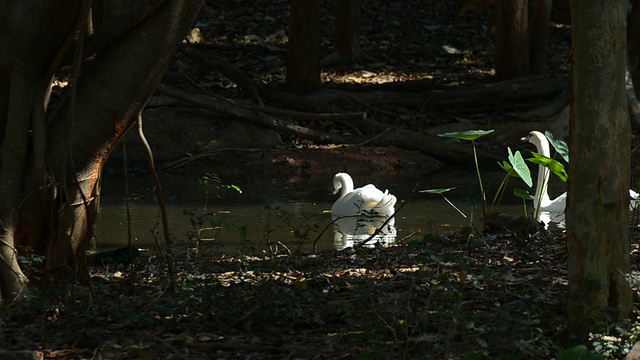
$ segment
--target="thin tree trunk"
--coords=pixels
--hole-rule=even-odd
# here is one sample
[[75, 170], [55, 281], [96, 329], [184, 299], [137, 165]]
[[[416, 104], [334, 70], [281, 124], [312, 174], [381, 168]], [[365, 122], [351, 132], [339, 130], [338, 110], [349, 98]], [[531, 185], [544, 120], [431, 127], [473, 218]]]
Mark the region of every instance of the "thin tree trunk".
[[320, 53], [319, 49], [320, 45], [319, 29], [320, 23], [319, 19], [320, 15], [320, 4], [319, 0], [291, 0], [291, 8], [287, 68], [287, 84], [290, 90], [297, 93], [304, 94], [310, 93], [320, 89], [321, 84], [320, 73]]
[[527, 7], [527, 0], [502, 0], [497, 8], [496, 51], [496, 77], [501, 80], [523, 75], [529, 74], [528, 22]]
[[552, 4], [552, 0], [536, 0], [532, 19], [530, 51], [530, 64], [532, 74], [545, 74], [547, 70], [547, 61], [549, 34]]
[[361, 62], [361, 60], [353, 57], [360, 55], [359, 37], [360, 35], [360, 14], [361, 0], [336, 0], [336, 21], [334, 37], [334, 45], [339, 56], [343, 58], [353, 59], [357, 62]]

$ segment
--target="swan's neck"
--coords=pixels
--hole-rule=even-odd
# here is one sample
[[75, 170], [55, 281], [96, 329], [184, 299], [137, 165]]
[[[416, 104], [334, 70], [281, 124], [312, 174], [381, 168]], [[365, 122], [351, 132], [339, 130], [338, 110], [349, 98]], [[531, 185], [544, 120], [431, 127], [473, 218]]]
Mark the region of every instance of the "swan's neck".
[[[540, 164], [538, 173], [537, 184], [534, 200], [534, 207], [538, 213], [539, 204], [547, 204], [550, 202], [550, 198], [548, 194], [548, 183], [550, 172], [548, 168]], [[551, 155], [549, 146], [548, 142], [545, 137], [541, 142], [541, 143], [538, 147], [539, 154], [549, 158]]]
[[338, 179], [339, 181], [341, 186], [341, 190], [340, 197], [344, 197], [347, 194], [353, 191], [354, 187], [352, 178], [350, 176], [346, 175], [347, 176], [343, 175]]
[[537, 181], [537, 186], [534, 201], [534, 208], [538, 209], [540, 203], [544, 204], [549, 202], [550, 198], [548, 194], [548, 181], [550, 172], [549, 169], [539, 164], [539, 169]]

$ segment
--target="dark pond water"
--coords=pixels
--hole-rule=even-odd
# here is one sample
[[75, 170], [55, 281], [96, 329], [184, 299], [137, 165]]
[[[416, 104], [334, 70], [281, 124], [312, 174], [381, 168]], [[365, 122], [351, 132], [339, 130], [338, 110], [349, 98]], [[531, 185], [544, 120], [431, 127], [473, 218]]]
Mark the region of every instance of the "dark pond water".
[[[199, 238], [207, 240], [200, 246], [222, 253], [233, 253], [255, 249], [259, 251], [270, 247], [311, 250], [315, 241], [318, 249], [342, 248], [368, 236], [369, 230], [351, 231], [340, 230], [357, 228], [355, 221], [339, 226], [331, 223], [330, 207], [338, 196], [331, 194], [332, 174], [307, 178], [268, 178], [255, 174], [243, 176], [221, 176], [222, 183], [242, 188], [242, 193], [226, 188], [199, 185], [198, 179], [162, 175], [162, 184], [166, 199], [170, 231], [176, 243], [194, 245], [195, 232], [201, 229]], [[398, 177], [393, 174], [369, 180], [366, 174], [352, 174], [356, 187], [372, 182], [382, 189], [388, 188], [398, 199], [397, 209], [406, 202], [396, 215], [395, 233], [383, 235], [379, 240], [384, 242], [405, 241], [409, 238], [418, 239], [429, 233], [451, 234], [477, 220], [481, 214], [476, 173], [453, 169], [435, 174]], [[96, 227], [96, 239], [99, 247], [113, 247], [126, 246], [130, 228], [134, 247], [153, 248], [156, 236], [163, 244], [159, 212], [152, 190], [154, 186], [151, 176], [145, 173], [130, 174], [127, 180], [129, 191], [129, 216], [127, 216], [125, 180], [122, 173], [105, 174], [103, 180], [101, 210]], [[499, 210], [518, 215], [523, 213], [522, 202], [511, 195], [512, 190], [508, 188]], [[457, 187], [445, 195], [470, 218], [465, 219], [439, 195], [418, 193], [420, 189]], [[503, 177], [503, 173], [482, 173], [490, 202]]]

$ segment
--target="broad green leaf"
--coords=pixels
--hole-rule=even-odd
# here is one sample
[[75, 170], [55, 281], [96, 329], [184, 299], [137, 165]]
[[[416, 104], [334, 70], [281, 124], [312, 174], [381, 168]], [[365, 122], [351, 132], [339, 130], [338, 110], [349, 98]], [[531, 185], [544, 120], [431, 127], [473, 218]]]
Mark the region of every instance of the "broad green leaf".
[[572, 347], [565, 350], [560, 353], [557, 358], [559, 360], [601, 360], [605, 358], [602, 355], [593, 353], [591, 353], [585, 345], [579, 345]]
[[446, 133], [438, 134], [438, 136], [443, 137], [454, 138], [464, 140], [471, 141], [491, 133], [495, 130], [467, 130], [469, 131], [454, 132], [450, 132]]
[[534, 198], [534, 196], [532, 195], [526, 190], [515, 188], [513, 192], [513, 193], [516, 197], [521, 198], [525, 200], [533, 200]]
[[539, 154], [535, 152], [532, 152], [533, 158], [529, 158], [526, 160], [535, 164], [541, 165], [549, 169], [552, 173], [556, 175], [564, 182], [566, 182], [568, 178], [568, 175], [564, 167], [564, 165], [556, 160], [547, 157]]
[[531, 187], [533, 183], [530, 171], [527, 165], [520, 152], [516, 150], [515, 155], [509, 147], [508, 149], [509, 156], [508, 158], [511, 165], [513, 169], [526, 184]]
[[568, 163], [569, 163], [569, 151], [568, 144], [564, 141], [559, 139], [555, 139], [555, 138], [551, 132], [547, 130], [546, 132], [545, 130], [545, 135], [558, 154], [560, 154], [564, 160]]
[[418, 192], [422, 193], [441, 194], [449, 191], [455, 189], [455, 187], [451, 187], [453, 188], [439, 188], [433, 189], [421, 190]]

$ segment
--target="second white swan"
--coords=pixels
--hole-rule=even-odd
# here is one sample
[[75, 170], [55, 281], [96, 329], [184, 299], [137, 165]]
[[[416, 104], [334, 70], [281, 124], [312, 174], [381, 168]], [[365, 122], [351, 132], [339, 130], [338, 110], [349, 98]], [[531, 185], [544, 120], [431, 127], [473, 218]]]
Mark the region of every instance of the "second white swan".
[[[550, 198], [548, 192], [548, 185], [550, 170], [542, 165], [539, 165], [535, 196], [533, 200], [534, 204], [534, 210], [539, 216], [540, 212], [560, 213], [564, 213], [566, 205], [567, 196], [566, 192], [553, 199]], [[532, 131], [525, 137], [521, 140], [527, 141], [535, 145], [539, 154], [549, 158], [551, 155], [549, 142], [545, 135], [538, 131]], [[630, 189], [629, 191], [630, 199], [630, 208], [632, 209], [638, 206], [640, 202], [640, 194]]]

